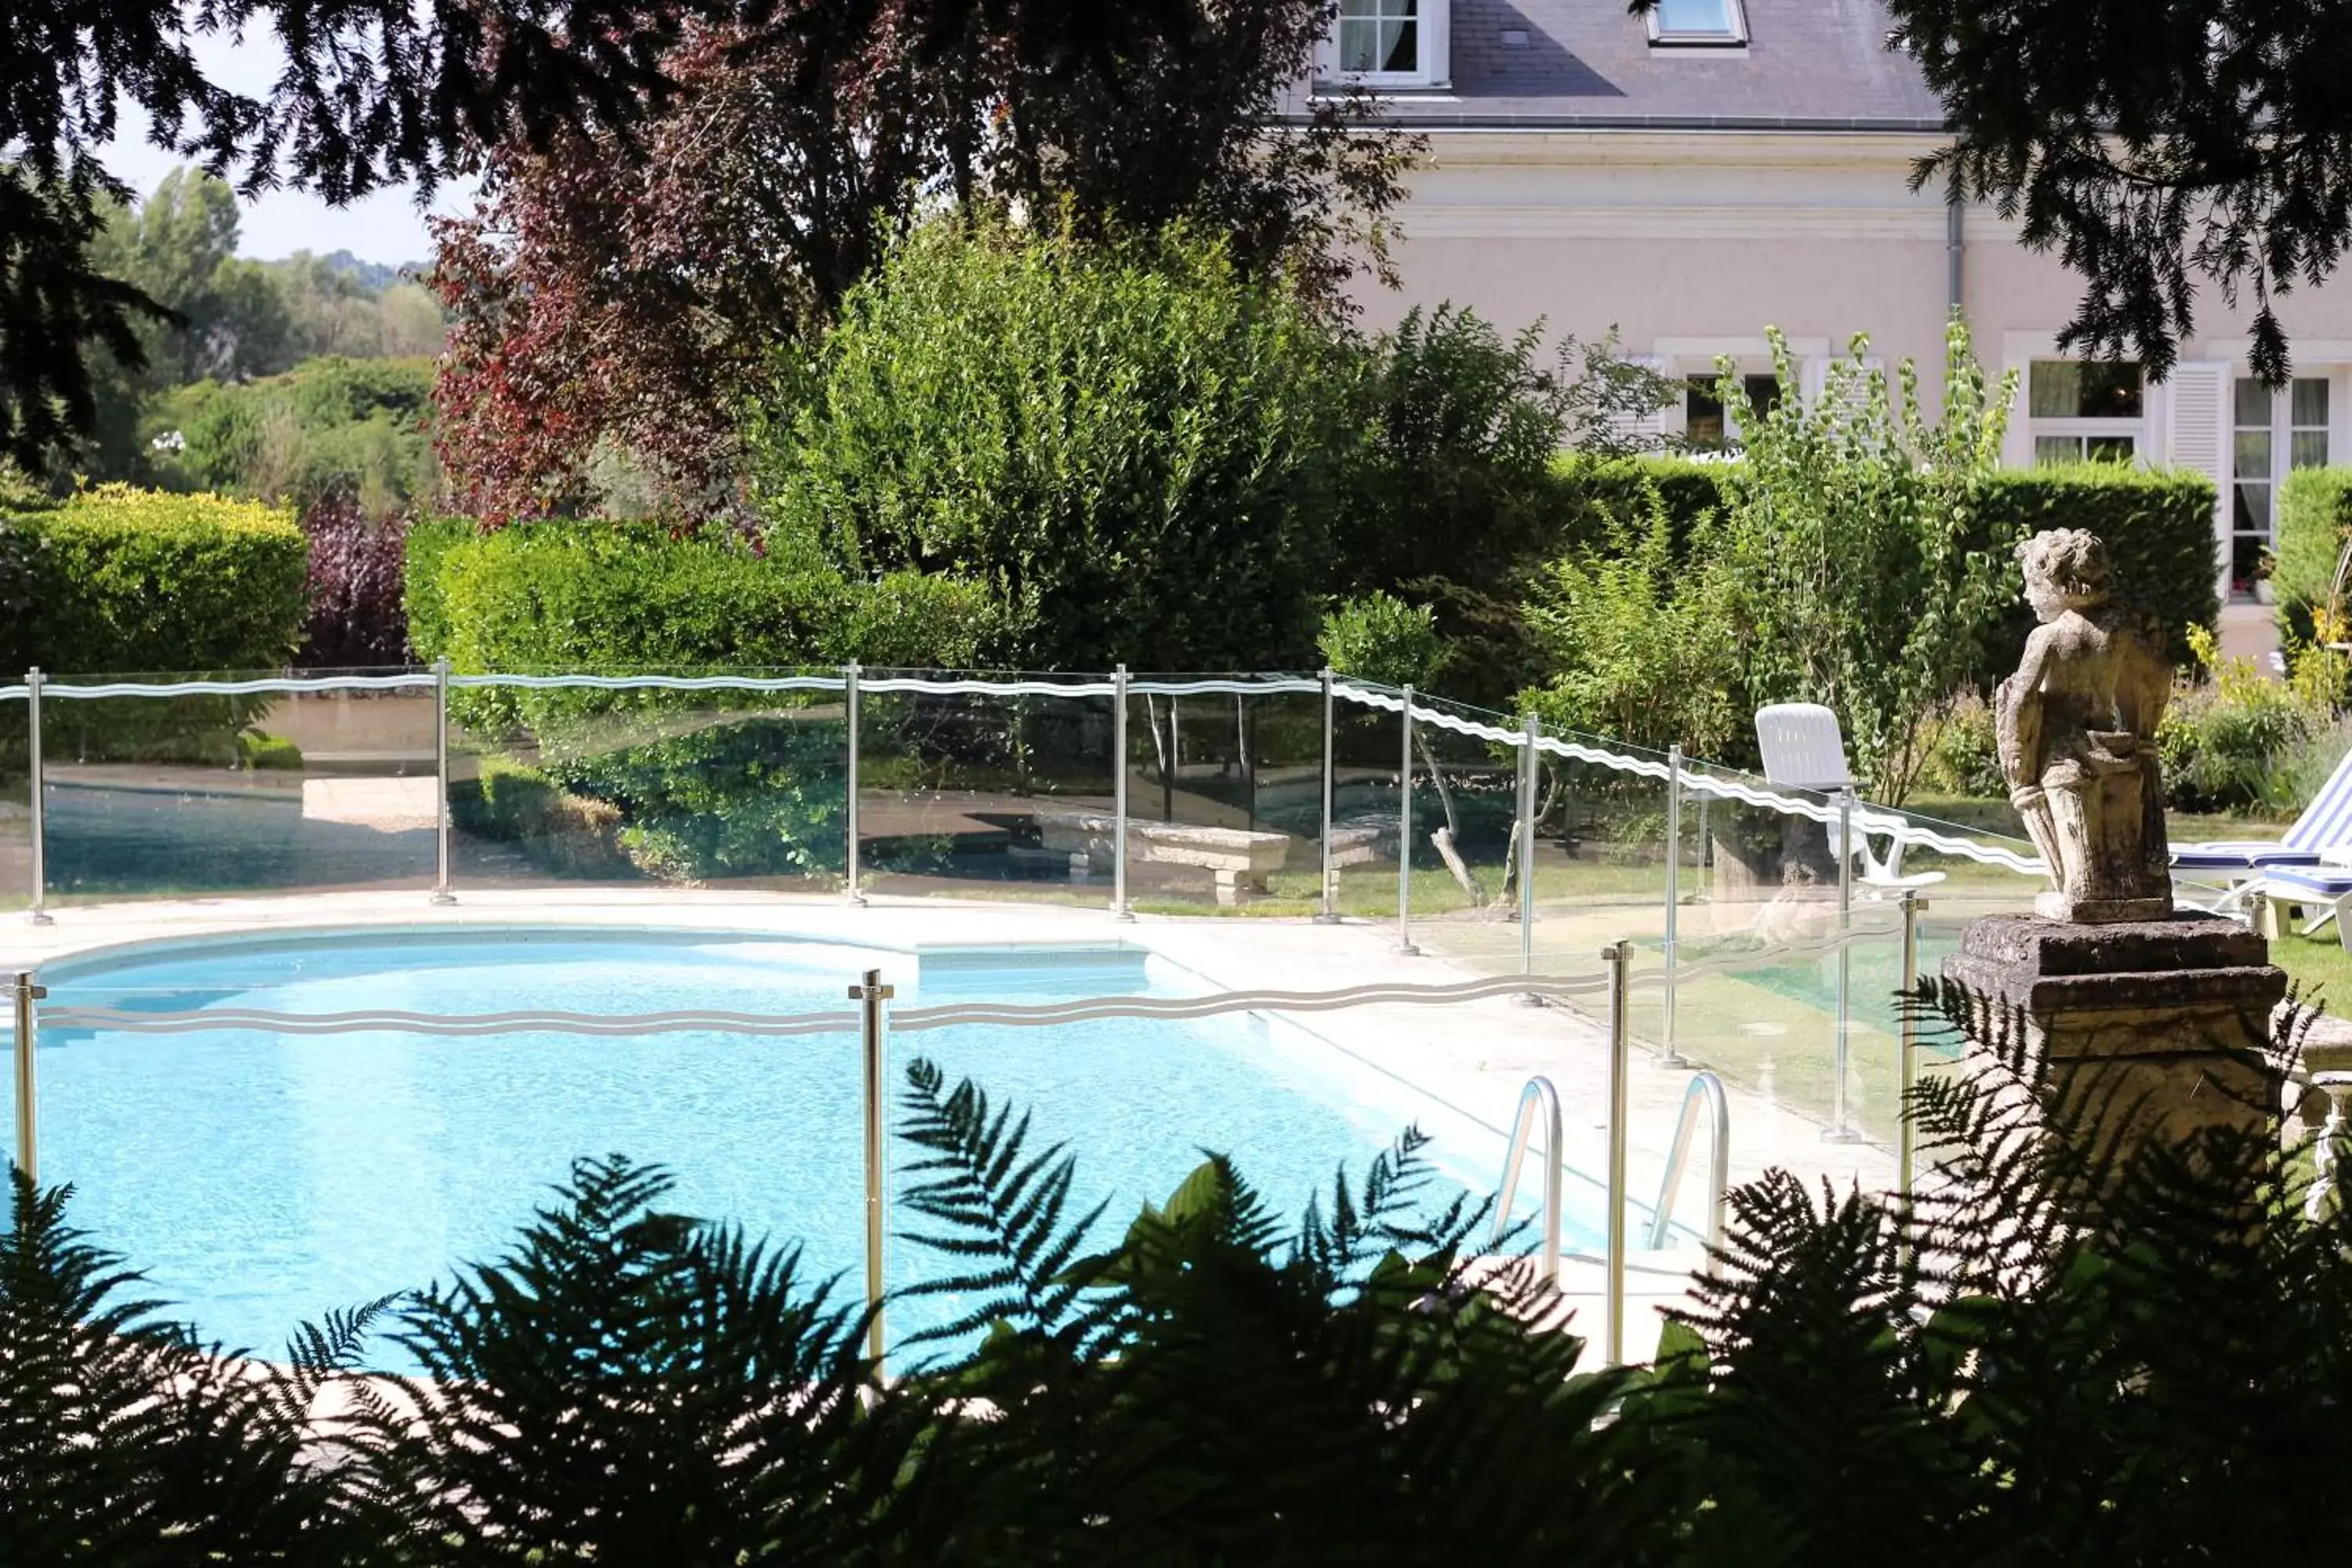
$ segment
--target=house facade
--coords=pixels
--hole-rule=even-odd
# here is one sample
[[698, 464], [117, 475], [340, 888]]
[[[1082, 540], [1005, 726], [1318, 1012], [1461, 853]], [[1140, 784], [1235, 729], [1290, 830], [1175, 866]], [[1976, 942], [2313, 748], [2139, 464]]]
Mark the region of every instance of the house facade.
[[2004, 456], [2018, 466], [2085, 457], [2194, 468], [2216, 481], [2215, 568], [2228, 598], [2250, 598], [2279, 482], [2291, 468], [2352, 459], [2352, 283], [2298, 289], [2273, 301], [2293, 340], [2294, 380], [2273, 392], [2246, 373], [2246, 318], [2207, 288], [2178, 366], [2159, 384], [2131, 365], [2083, 364], [2060, 355], [2055, 342], [2083, 289], [2054, 255], [2027, 251], [1998, 213], [1908, 185], [1915, 161], [1943, 144], [1941, 109], [1907, 58], [1885, 47], [1892, 26], [1880, 0], [1664, 0], [1647, 19], [1629, 15], [1623, 0], [1343, 0], [1318, 79], [1371, 84], [1391, 118], [1428, 138], [1392, 254], [1402, 287], [1360, 284], [1365, 320], [1376, 325], [1450, 300], [1513, 330], [1535, 321], [1589, 339], [1615, 330], [1624, 350], [1687, 382], [1661, 428], [1706, 444], [1726, 438], [1712, 389], [1718, 356], [1731, 356], [1745, 375], [1769, 375], [1768, 324], [1786, 332], [1809, 384], [1857, 331], [1869, 334], [1871, 359], [1916, 361], [1927, 396], [1940, 396], [1943, 331], [1951, 309], [1963, 311], [1988, 374], [2020, 377]]

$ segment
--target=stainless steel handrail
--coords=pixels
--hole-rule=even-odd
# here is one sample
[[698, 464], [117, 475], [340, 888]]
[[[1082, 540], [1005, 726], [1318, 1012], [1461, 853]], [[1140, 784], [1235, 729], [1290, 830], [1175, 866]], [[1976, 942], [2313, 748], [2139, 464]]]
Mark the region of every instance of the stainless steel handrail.
[[[1663, 1248], [1667, 1241], [1675, 1201], [1687, 1164], [1692, 1139], [1701, 1104], [1708, 1108], [1710, 1183], [1708, 1192], [1706, 1243], [1711, 1254], [1721, 1246], [1727, 1182], [1728, 1114], [1727, 1091], [1718, 1076], [1710, 1070], [1695, 1074], [1686, 1091], [1644, 1241], [1648, 1250]], [[1706, 1267], [1714, 1267], [1712, 1255]]]
[[1494, 1238], [1498, 1243], [1509, 1230], [1511, 1210], [1538, 1108], [1544, 1113], [1547, 1140], [1539, 1275], [1543, 1284], [1557, 1289], [1559, 1281], [1562, 1204], [1563, 1120], [1558, 1092], [1548, 1078], [1538, 1076], [1529, 1079], [1522, 1089], [1496, 1209]]

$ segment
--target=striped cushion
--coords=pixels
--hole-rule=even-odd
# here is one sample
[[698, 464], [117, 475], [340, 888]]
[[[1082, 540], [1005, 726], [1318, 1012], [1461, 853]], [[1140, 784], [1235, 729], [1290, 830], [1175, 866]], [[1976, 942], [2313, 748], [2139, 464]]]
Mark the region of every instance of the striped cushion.
[[2262, 885], [2264, 891], [2274, 897], [2287, 897], [2299, 893], [2306, 893], [2332, 900], [2352, 894], [2352, 868], [2314, 867], [2310, 868], [2274, 868], [2264, 872]]
[[2319, 865], [2319, 854], [2294, 847], [2276, 841], [2211, 841], [2172, 846], [2171, 864], [2174, 870], [2252, 870], [2267, 867]]

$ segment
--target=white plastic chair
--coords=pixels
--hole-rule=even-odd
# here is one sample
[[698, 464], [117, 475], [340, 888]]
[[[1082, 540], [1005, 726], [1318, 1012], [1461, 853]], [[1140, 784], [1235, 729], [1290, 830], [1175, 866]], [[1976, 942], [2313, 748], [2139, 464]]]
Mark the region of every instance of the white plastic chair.
[[[1853, 784], [1836, 714], [1823, 704], [1781, 703], [1759, 708], [1754, 719], [1768, 783], [1822, 795], [1853, 798]], [[1891, 837], [1883, 860], [1874, 850], [1866, 826], [1855, 831], [1853, 851], [1860, 862], [1862, 884], [1873, 889], [1893, 891], [1932, 885], [1945, 879], [1945, 873], [1934, 871], [1904, 876], [1901, 869], [1904, 843]], [[1836, 820], [1826, 825], [1831, 854], [1842, 860], [1848, 852]], [[1856, 812], [1865, 808], [1856, 800]]]

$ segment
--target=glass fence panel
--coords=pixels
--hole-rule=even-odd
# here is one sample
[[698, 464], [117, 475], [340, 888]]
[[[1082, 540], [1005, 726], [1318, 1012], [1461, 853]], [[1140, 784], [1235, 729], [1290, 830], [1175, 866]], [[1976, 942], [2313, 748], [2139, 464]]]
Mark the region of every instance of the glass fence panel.
[[[436, 808], [433, 692], [422, 689], [78, 697], [74, 687], [165, 682], [179, 676], [54, 677], [45, 689], [42, 715], [47, 885], [51, 904], [143, 898], [353, 889], [422, 889], [432, 885]], [[318, 671], [304, 677], [386, 673]]]
[[[846, 730], [843, 695], [828, 690], [534, 689], [502, 685], [460, 688], [450, 692], [452, 861], [455, 886], [710, 885], [803, 891], [837, 891], [846, 866]], [[787, 679], [795, 671], [740, 671], [748, 679]]]
[[[1128, 702], [1129, 904], [1139, 912], [1193, 913], [1211, 909], [1289, 914], [1312, 914], [1319, 906], [1324, 707], [1318, 692], [1220, 692], [1177, 694], [1131, 690]], [[1138, 685], [1173, 684], [1181, 677], [1138, 675]]]
[[1509, 716], [1415, 694], [1414, 743], [1417, 763], [1412, 798], [1414, 826], [1411, 894], [1413, 941], [1426, 951], [1486, 973], [1516, 973], [1521, 965], [1513, 833], [1518, 807], [1520, 748], [1510, 741], [1449, 726], [1443, 719], [1516, 736], [1521, 721]]
[[[873, 685], [895, 672], [867, 671], [862, 688], [859, 745], [859, 856], [862, 889], [873, 894], [953, 896], [1106, 905], [1111, 894], [1108, 824], [1113, 804], [1113, 702], [1110, 697], [876, 691]], [[1064, 684], [1083, 684], [1085, 678], [1040, 678]]]
[[[30, 906], [32, 896], [31, 799], [28, 743], [28, 704], [21, 699], [0, 700], [0, 911], [23, 910]], [[0, 685], [20, 678], [0, 677]]]
[[[1542, 755], [1536, 860], [1537, 923], [1533, 932], [1534, 964], [1539, 973], [1591, 970], [1602, 947], [1622, 939], [1633, 943], [1642, 963], [1654, 962], [1663, 952], [1666, 933], [1669, 788], [1664, 778], [1548, 752]], [[1606, 746], [1585, 736], [1566, 739], [1663, 765], [1665, 759]], [[1679, 836], [1687, 843], [1691, 825], [1682, 824]]]
[[1334, 818], [1332, 853], [1337, 912], [1345, 917], [1393, 922], [1400, 906], [1399, 853], [1401, 841], [1411, 837], [1402, 816], [1405, 804], [1399, 785], [1406, 772], [1404, 715], [1344, 700], [1334, 703]]

